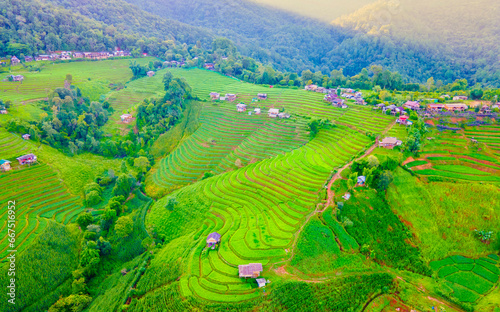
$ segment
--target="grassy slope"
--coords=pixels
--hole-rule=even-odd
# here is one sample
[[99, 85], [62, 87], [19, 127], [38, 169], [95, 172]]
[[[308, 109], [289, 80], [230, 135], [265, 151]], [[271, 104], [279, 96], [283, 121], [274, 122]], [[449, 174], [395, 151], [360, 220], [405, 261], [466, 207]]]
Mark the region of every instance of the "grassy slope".
[[452, 254], [463, 254], [473, 256], [492, 252], [498, 247], [494, 244], [486, 245], [480, 242], [474, 235], [474, 229], [483, 230], [492, 230], [500, 228], [500, 214], [498, 208], [500, 204], [500, 195], [497, 187], [485, 184], [439, 183], [425, 183], [399, 169], [393, 183], [388, 192], [388, 196], [391, 206], [417, 237], [422, 253], [427, 260], [438, 260]]
[[[67, 74], [73, 75], [73, 84], [78, 87], [82, 86], [82, 91], [85, 95], [85, 89], [92, 88], [88, 81], [97, 80], [101, 85], [103, 81], [109, 83], [124, 83], [132, 78], [132, 73], [129, 68], [129, 59], [119, 59], [117, 60], [89, 61], [62, 63], [43, 62], [44, 68], [39, 72], [30, 72], [20, 65], [12, 68], [11, 72], [0, 74], [0, 98], [4, 100], [11, 100], [16, 104], [30, 100], [43, 98], [47, 96], [47, 90], [64, 86], [64, 81]], [[10, 74], [23, 75], [25, 78], [23, 82], [15, 82], [1, 81]], [[141, 64], [147, 63], [154, 58], [143, 58], [135, 61]], [[40, 62], [35, 63], [40, 65]]]

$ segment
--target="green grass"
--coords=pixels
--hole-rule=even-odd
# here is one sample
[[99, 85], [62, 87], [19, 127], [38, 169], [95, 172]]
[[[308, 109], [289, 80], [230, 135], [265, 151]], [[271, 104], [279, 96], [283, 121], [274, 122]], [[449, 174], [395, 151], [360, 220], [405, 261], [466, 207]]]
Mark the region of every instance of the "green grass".
[[[2, 99], [11, 100], [16, 104], [35, 99], [45, 98], [48, 90], [64, 86], [64, 81], [67, 73], [73, 75], [73, 85], [78, 87], [82, 86], [83, 91], [92, 97], [93, 96], [92, 89], [94, 88], [89, 86], [89, 81], [97, 80], [102, 82], [111, 83], [124, 83], [132, 78], [132, 73], [129, 67], [130, 60], [122, 60], [84, 61], [54, 64], [46, 61], [44, 68], [39, 72], [29, 72], [22, 67], [17, 67], [13, 72], [9, 73], [0, 74], [0, 88], [5, 92], [2, 92]], [[9, 74], [23, 75], [25, 78], [23, 82], [7, 82], [1, 81]], [[154, 58], [142, 58], [135, 61], [141, 64], [146, 64]], [[100, 92], [105, 89], [99, 88]]]
[[500, 206], [500, 195], [496, 187], [488, 184], [481, 185], [477, 184], [447, 183], [426, 183], [399, 169], [396, 173], [394, 180], [388, 191], [388, 197], [390, 205], [407, 224], [419, 241], [419, 247], [427, 260], [441, 259], [453, 254], [462, 254], [473, 256], [485, 254], [494, 250], [493, 244], [487, 245], [480, 242], [474, 235], [474, 229], [494, 229], [500, 227], [500, 212], [492, 207]]
[[491, 173], [490, 173], [473, 168], [465, 166], [459, 165], [434, 165], [433, 168], [444, 171], [450, 172], [467, 174], [474, 175], [491, 175]]
[[421, 160], [417, 160], [419, 161], [413, 161], [406, 164], [407, 167], [410, 168], [427, 164], [427, 161]]

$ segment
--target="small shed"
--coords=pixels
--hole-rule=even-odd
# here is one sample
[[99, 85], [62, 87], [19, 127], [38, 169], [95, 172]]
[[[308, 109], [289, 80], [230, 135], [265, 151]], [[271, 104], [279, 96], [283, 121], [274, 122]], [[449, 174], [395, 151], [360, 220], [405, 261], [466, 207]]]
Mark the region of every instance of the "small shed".
[[16, 65], [20, 63], [20, 60], [15, 56], [14, 55], [11, 59], [11, 65]]
[[20, 165], [23, 165], [35, 163], [37, 161], [37, 157], [33, 154], [28, 154], [17, 158], [18, 161]]
[[30, 139], [30, 135], [29, 134], [26, 134], [22, 135], [22, 138], [25, 140], [29, 140]]
[[265, 286], [267, 282], [265, 278], [259, 278], [257, 279], [256, 280], [256, 281], [258, 285], [259, 288], [265, 287]]
[[261, 100], [266, 100], [267, 98], [267, 94], [261, 93], [258, 94], [258, 99]]
[[0, 109], [0, 114], [8, 114], [8, 111], [5, 109]]
[[242, 278], [256, 278], [260, 276], [260, 272], [264, 271], [263, 270], [263, 267], [261, 263], [251, 263], [247, 265], [240, 265], [238, 266], [239, 272], [239, 277]]
[[305, 88], [305, 90], [310, 91], [314, 91], [319, 87], [316, 85], [306, 85]]
[[260, 115], [261, 113], [261, 109], [260, 108], [256, 108], [255, 107], [254, 112], [256, 115]]
[[153, 71], [148, 71], [147, 74], [148, 77], [151, 77], [155, 75], [155, 72]]
[[402, 125], [406, 125], [408, 122], [409, 117], [405, 115], [401, 115], [397, 120], [397, 123], [400, 123]]
[[270, 109], [269, 109], [268, 113], [268, 117], [275, 118], [277, 117], [279, 113], [279, 109], [276, 109], [272, 108]]
[[467, 96], [463, 96], [459, 95], [460, 96], [454, 96], [453, 99], [454, 101], [461, 100], [468, 100], [468, 97]]
[[290, 114], [284, 113], [279, 113], [278, 116], [278, 118], [282, 119], [286, 119], [290, 118]]
[[407, 101], [404, 105], [404, 107], [414, 110], [418, 110], [420, 107], [420, 103], [417, 101]]
[[11, 162], [7, 160], [2, 160], [4, 159], [0, 160], [0, 171], [7, 171], [11, 170], [11, 165], [10, 167]]
[[211, 100], [218, 100], [220, 98], [220, 94], [215, 92], [211, 92], [210, 95]]
[[125, 115], [121, 115], [121, 117], [120, 117], [122, 121], [122, 122], [127, 123], [131, 121], [133, 117], [131, 114], [123, 114]]
[[350, 199], [351, 195], [351, 194], [347, 192], [348, 193], [345, 193], [342, 197], [343, 199], [348, 200]]
[[209, 234], [206, 240], [208, 247], [209, 248], [216, 245], [216, 244], [220, 243], [221, 237], [221, 236], [219, 233], [215, 232]]
[[236, 95], [234, 94], [226, 94], [225, 96], [227, 101], [232, 101], [236, 100]]
[[245, 112], [247, 108], [247, 105], [243, 103], [240, 103], [236, 105], [238, 113], [239, 112]]
[[366, 182], [366, 177], [364, 176], [358, 176], [357, 181], [358, 184], [360, 185], [364, 185]]

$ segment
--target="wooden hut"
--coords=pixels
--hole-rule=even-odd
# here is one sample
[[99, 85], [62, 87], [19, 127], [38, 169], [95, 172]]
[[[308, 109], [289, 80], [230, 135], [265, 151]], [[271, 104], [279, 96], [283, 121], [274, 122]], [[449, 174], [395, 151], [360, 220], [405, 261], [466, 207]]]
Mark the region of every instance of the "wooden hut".
[[239, 112], [245, 112], [247, 108], [247, 105], [243, 103], [240, 103], [236, 105], [238, 113]]
[[11, 170], [10, 162], [11, 164], [11, 162], [7, 160], [2, 160], [4, 159], [0, 160], [0, 171], [7, 171]]
[[37, 157], [33, 154], [28, 154], [17, 158], [18, 161], [20, 165], [23, 165], [35, 163], [37, 161]]
[[121, 115], [121, 117], [120, 117], [122, 121], [122, 122], [127, 123], [131, 121], [133, 117], [131, 114], [123, 114], [125, 115]]
[[260, 272], [264, 271], [263, 270], [263, 267], [261, 263], [251, 263], [247, 265], [240, 265], [238, 266], [239, 272], [239, 277], [242, 278], [256, 278], [260, 276]]
[[258, 94], [258, 99], [261, 100], [267, 100], [267, 94], [261, 93]]
[[207, 244], [207, 247], [210, 248], [214, 249], [215, 247], [215, 245], [219, 244], [221, 239], [221, 235], [219, 233], [215, 232], [209, 234], [206, 240]]
[[270, 109], [269, 109], [268, 113], [268, 117], [275, 118], [277, 117], [279, 113], [279, 109], [276, 109], [272, 108]]

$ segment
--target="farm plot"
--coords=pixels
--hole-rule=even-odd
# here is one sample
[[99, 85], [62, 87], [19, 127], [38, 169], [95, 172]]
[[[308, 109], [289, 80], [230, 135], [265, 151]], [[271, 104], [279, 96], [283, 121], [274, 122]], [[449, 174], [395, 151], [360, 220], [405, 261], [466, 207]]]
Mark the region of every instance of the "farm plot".
[[22, 155], [30, 152], [32, 148], [31, 144], [27, 141], [23, 140], [19, 135], [9, 133], [3, 129], [0, 128], [0, 159], [4, 159], [13, 161], [13, 159]]
[[156, 183], [167, 188], [173, 188], [190, 183], [199, 179], [207, 172], [220, 173], [240, 167], [281, 153], [285, 153], [299, 147], [307, 142], [308, 138], [305, 131], [305, 125], [281, 120], [271, 119], [261, 115], [252, 115], [237, 113], [234, 105], [230, 104], [215, 106], [207, 103], [203, 108], [200, 118], [201, 126], [196, 132], [181, 144], [169, 155], [161, 161], [159, 168], [153, 178]]
[[455, 134], [447, 132], [435, 132], [431, 141], [425, 144], [419, 161], [427, 161], [431, 163], [429, 166], [422, 170], [416, 170], [415, 172], [424, 176], [431, 176], [434, 180], [438, 179], [478, 182], [487, 182], [496, 183], [500, 182], [500, 158], [487, 150], [474, 151], [468, 144], [469, 140], [464, 138], [462, 134]]
[[[61, 183], [56, 174], [49, 166], [43, 164], [39, 164], [30, 167], [4, 173], [0, 173], [0, 183], [3, 187], [0, 191], [0, 202], [3, 207], [10, 201], [15, 201], [16, 207], [16, 246], [18, 251], [24, 250], [31, 242], [47, 225], [47, 219], [52, 219], [63, 223], [67, 223], [83, 210], [80, 198], [70, 195]], [[4, 262], [7, 255], [7, 236], [5, 235], [0, 241], [0, 261]], [[6, 208], [0, 214], [2, 221], [0, 231], [5, 232], [7, 227]]]
[[[293, 242], [293, 237], [310, 211], [314, 209], [318, 192], [324, 184], [335, 166], [340, 165], [350, 158], [352, 153], [360, 150], [370, 143], [368, 138], [345, 127], [339, 127], [326, 131], [322, 131], [309, 143], [288, 153], [275, 156], [257, 163], [249, 164], [243, 168], [221, 174], [186, 187], [171, 195], [180, 203], [186, 203], [169, 212], [164, 209], [168, 197], [157, 202], [148, 216], [148, 223], [154, 225], [159, 232], [168, 235], [170, 240], [182, 234], [179, 229], [184, 229], [186, 235], [197, 233], [195, 237], [199, 243], [189, 256], [188, 273], [181, 280], [181, 292], [204, 300], [222, 302], [236, 302], [248, 300], [261, 295], [253, 279], [246, 281], [238, 277], [238, 265], [253, 263], [262, 263], [264, 267], [263, 278], [274, 263], [288, 259]], [[204, 250], [206, 236], [215, 231], [221, 234], [220, 248]], [[182, 223], [198, 224], [197, 229], [190, 228]], [[198, 207], [194, 213], [191, 207]]]
[[[44, 68], [39, 72], [30, 72], [20, 66], [12, 72], [0, 75], [0, 98], [12, 100], [16, 104], [29, 100], [45, 98], [48, 90], [64, 86], [64, 80], [67, 74], [72, 74], [73, 78], [73, 84], [78, 86], [91, 80], [97, 79], [106, 80], [113, 83], [124, 83], [132, 78], [132, 73], [129, 67], [130, 60], [121, 59], [119, 60], [85, 61], [58, 63], [44, 62]], [[2, 81], [6, 76], [11, 74], [22, 75], [26, 78], [21, 82], [14, 82]], [[136, 61], [142, 64], [146, 64], [154, 58], [143, 58]]]
[[478, 126], [476, 127], [470, 127], [465, 130], [465, 135], [470, 139], [476, 139], [479, 143], [483, 143], [490, 147], [493, 151], [500, 152], [500, 126]]
[[460, 256], [454, 256], [438, 261], [434, 261], [429, 264], [437, 273], [439, 277], [445, 281], [444, 283], [452, 290], [452, 296], [463, 302], [475, 302], [483, 295], [488, 293], [499, 279], [500, 272], [498, 260], [493, 257], [486, 257], [475, 260]]

